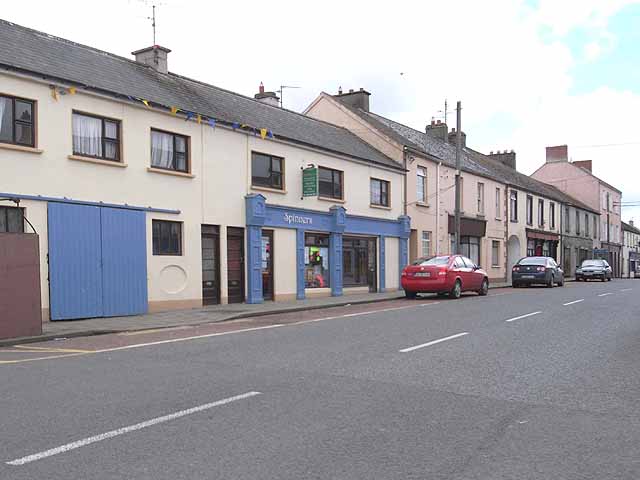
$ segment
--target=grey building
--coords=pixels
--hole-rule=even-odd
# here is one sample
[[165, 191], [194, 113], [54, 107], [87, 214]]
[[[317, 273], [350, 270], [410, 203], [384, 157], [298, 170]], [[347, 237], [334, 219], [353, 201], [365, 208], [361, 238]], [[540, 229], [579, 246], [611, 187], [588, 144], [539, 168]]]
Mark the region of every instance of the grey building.
[[594, 257], [594, 249], [598, 241], [598, 227], [600, 223], [600, 213], [566, 194], [562, 193], [564, 198], [561, 207], [561, 236], [562, 250], [560, 254], [560, 262], [567, 277], [573, 277], [576, 269], [583, 261]]

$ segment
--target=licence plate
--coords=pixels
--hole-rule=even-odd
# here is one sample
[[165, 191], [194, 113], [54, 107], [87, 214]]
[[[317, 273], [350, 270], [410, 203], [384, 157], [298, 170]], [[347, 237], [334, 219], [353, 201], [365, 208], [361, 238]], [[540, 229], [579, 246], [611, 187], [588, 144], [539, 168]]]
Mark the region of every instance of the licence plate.
[[418, 272], [414, 275], [417, 277], [430, 277], [430, 272]]
[[584, 275], [588, 276], [593, 274], [593, 272], [584, 272]]
[[536, 277], [533, 275], [523, 275], [522, 278], [527, 279], [532, 279]]

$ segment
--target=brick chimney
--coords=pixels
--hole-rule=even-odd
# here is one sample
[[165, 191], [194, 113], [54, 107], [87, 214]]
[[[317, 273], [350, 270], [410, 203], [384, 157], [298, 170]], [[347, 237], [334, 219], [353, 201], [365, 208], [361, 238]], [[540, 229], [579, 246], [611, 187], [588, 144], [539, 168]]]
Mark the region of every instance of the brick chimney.
[[168, 73], [168, 64], [167, 59], [168, 55], [171, 51], [170, 49], [157, 45], [153, 45], [153, 46], [132, 52], [135, 57], [136, 62], [150, 66], [155, 70], [161, 73]]
[[441, 122], [441, 120], [432, 120], [430, 125], [429, 123], [425, 128], [425, 133], [430, 137], [439, 139], [445, 142], [447, 142], [448, 129], [446, 123]]
[[592, 160], [585, 160], [581, 161], [575, 161], [571, 163], [581, 168], [583, 168], [589, 171], [590, 172], [592, 172]]
[[259, 93], [255, 94], [254, 98], [262, 103], [263, 103], [278, 107], [280, 106], [280, 100], [276, 93], [272, 91], [265, 92], [264, 86], [262, 81], [259, 86]]
[[[456, 129], [452, 128], [450, 133], [448, 135], [448, 139], [449, 143], [455, 146], [456, 144]], [[466, 147], [466, 134], [465, 132], [461, 132], [461, 137], [462, 148]]]
[[568, 149], [567, 145], [561, 145], [559, 146], [546, 147], [546, 163], [563, 162], [568, 162]]
[[498, 151], [489, 153], [490, 157], [511, 168], [516, 170], [516, 155], [515, 151], [511, 150], [511, 151], [504, 150], [503, 152]]
[[344, 103], [353, 107], [361, 109], [367, 112], [369, 111], [369, 98], [371, 94], [362, 88], [360, 88], [358, 92], [351, 89], [347, 93], [343, 93], [341, 86], [338, 93], [338, 94], [334, 96]]

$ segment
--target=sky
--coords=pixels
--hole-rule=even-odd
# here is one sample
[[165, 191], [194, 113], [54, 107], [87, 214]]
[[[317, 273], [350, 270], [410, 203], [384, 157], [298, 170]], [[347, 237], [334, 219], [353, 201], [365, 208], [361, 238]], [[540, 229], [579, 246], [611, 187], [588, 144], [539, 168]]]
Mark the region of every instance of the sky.
[[[252, 97], [262, 80], [267, 90], [278, 90], [282, 84], [300, 88], [284, 90], [284, 107], [302, 112], [321, 91], [335, 94], [340, 86], [343, 90], [364, 88], [371, 93], [370, 110], [421, 130], [433, 119], [443, 119], [445, 98], [449, 104], [448, 124], [455, 127], [455, 101], [462, 101], [462, 123], [469, 146], [483, 152], [508, 149], [516, 150], [518, 170], [529, 175], [545, 161], [545, 146], [568, 144], [570, 160], [593, 160], [594, 173], [623, 192], [624, 202], [640, 201], [640, 0], [433, 0], [384, 2], [344, 1], [302, 2], [289, 0], [228, 2], [204, 0], [157, 0], [157, 43], [170, 49], [169, 70]], [[3, 2], [0, 18], [130, 58], [130, 52], [153, 44], [150, 0], [57, 0], [31, 0], [27, 2]], [[640, 207], [622, 209], [623, 219], [640, 221]]]

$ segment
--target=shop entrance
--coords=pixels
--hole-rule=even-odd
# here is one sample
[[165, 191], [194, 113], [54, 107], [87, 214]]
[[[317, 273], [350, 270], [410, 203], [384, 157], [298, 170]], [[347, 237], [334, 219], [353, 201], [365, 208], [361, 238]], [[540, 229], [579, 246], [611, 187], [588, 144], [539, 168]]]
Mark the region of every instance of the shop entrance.
[[377, 291], [377, 259], [376, 238], [371, 238], [349, 237], [344, 236], [343, 241], [343, 285], [346, 287], [368, 286], [371, 293]]
[[244, 300], [244, 229], [235, 227], [227, 227], [227, 265], [228, 287], [228, 303], [242, 303]]
[[219, 250], [219, 227], [212, 225], [201, 225], [202, 271], [202, 287], [203, 305], [220, 304], [220, 278], [219, 265], [220, 261]]
[[262, 273], [263, 295], [263, 300], [274, 300], [274, 287], [273, 264], [273, 256], [274, 252], [273, 239], [273, 230], [262, 230], [261, 245], [261, 267]]

